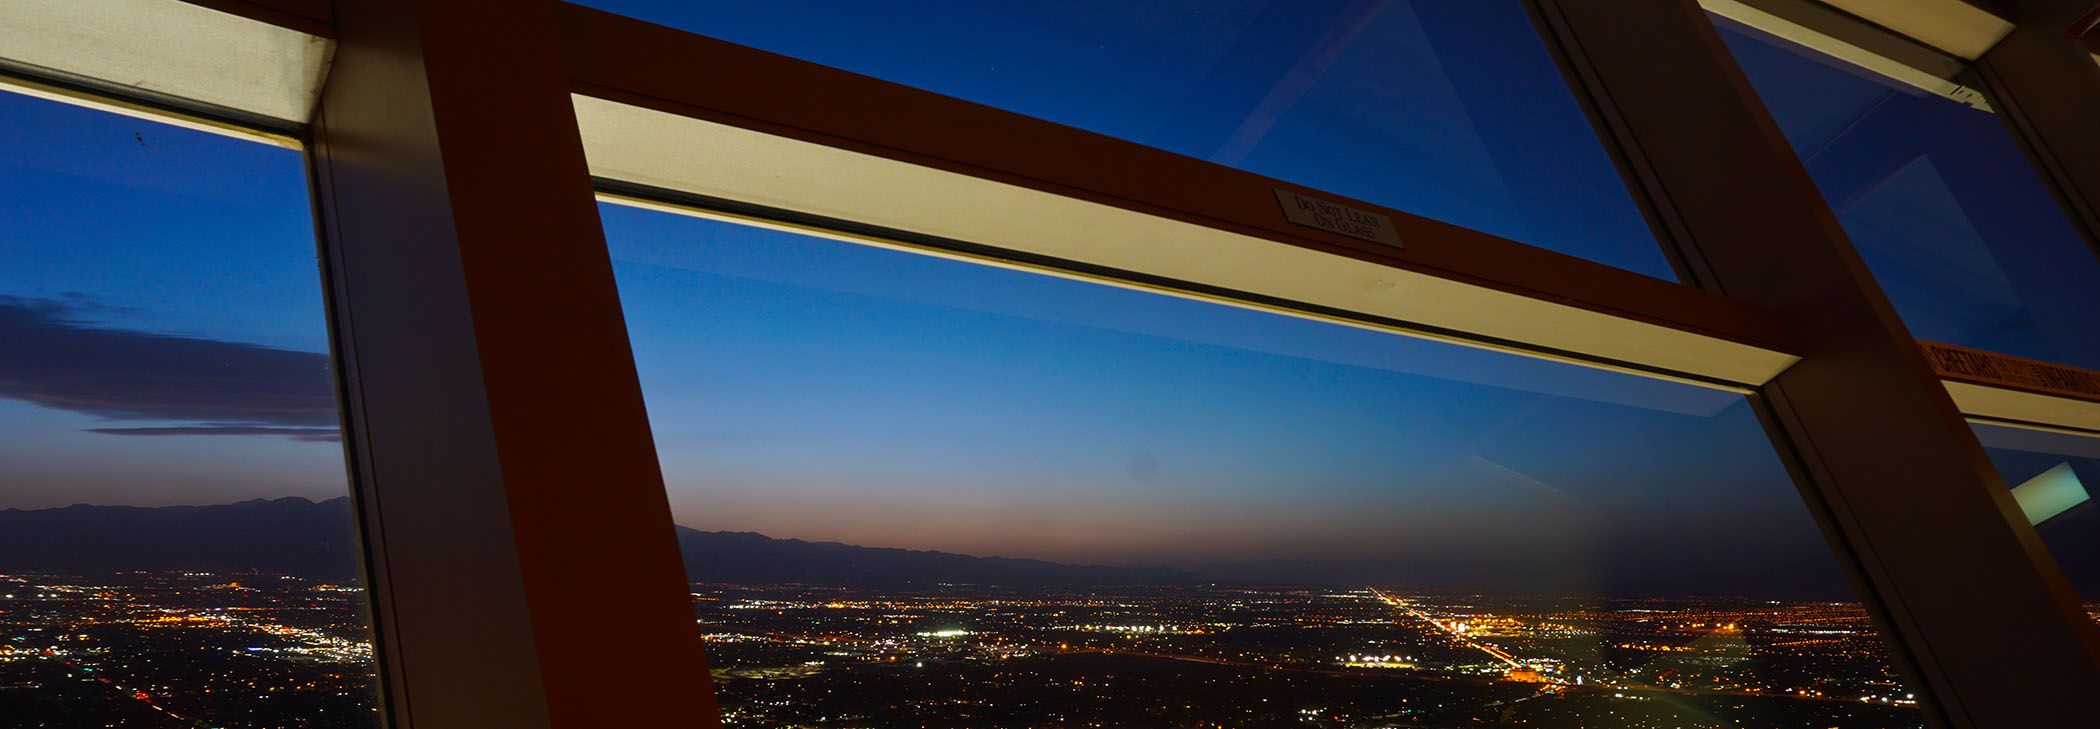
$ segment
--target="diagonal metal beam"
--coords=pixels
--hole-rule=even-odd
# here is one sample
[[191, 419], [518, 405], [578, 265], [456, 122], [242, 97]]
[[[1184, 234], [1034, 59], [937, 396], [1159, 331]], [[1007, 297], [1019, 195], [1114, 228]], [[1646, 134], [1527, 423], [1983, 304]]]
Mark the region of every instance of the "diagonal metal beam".
[[372, 593], [392, 726], [418, 728], [716, 726], [719, 722], [570, 98], [550, 0], [340, 0], [334, 7], [340, 44], [314, 127], [314, 158], [325, 262], [356, 489], [369, 549]]

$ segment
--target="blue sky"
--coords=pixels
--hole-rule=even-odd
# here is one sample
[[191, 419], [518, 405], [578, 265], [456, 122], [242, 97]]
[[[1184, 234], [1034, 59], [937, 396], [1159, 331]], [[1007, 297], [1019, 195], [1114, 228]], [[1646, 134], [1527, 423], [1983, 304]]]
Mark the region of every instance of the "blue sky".
[[[1712, 585], [1715, 573], [1742, 583], [1803, 562], [1835, 578], [1807, 516], [1747, 408], [1736, 395], [1265, 313], [661, 213], [601, 206], [677, 520], [698, 528], [1093, 562], [1365, 561], [1433, 581], [1458, 582], [1491, 573], [1511, 582], [1587, 591], [1622, 583]], [[8, 464], [3, 506], [211, 503], [290, 495], [324, 499], [344, 493], [339, 444], [329, 441], [325, 330], [305, 183], [298, 153], [10, 95], [0, 111], [21, 134], [0, 141], [6, 265], [0, 284], [0, 340], [0, 364], [0, 459]]]
[[1675, 278], [1672, 269], [1520, 2], [1512, 0], [1023, 0], [1019, 2], [798, 0], [745, 3], [662, 0], [586, 0], [584, 4], [1201, 158], [1663, 278]]
[[327, 340], [303, 164], [300, 153], [11, 94], [0, 94], [0, 116], [10, 134], [0, 135], [0, 465], [0, 507], [46, 507], [74, 503], [181, 504], [293, 495], [324, 499], [345, 493], [341, 446], [331, 440], [334, 406], [327, 367]]
[[1993, 114], [1875, 76], [1723, 21], [1723, 37], [1804, 162], [1850, 238], [1916, 337], [2100, 369], [2100, 327], [2091, 313], [2100, 310], [2100, 257], [2072, 224], [2002, 122]]
[[[664, 213], [601, 205], [674, 515], [695, 528], [1081, 562], [1210, 564], [1503, 589], [1845, 594], [1822, 539], [1748, 405], [1739, 395], [1319, 322]], [[1262, 172], [1667, 278], [1669, 267], [1517, 3], [1357, 3], [1154, 5], [1111, 3], [1021, 4], [988, 18], [971, 3], [887, 6], [807, 2], [696, 9], [660, 3], [604, 4], [677, 25], [706, 17], [717, 34]], [[310, 207], [299, 153], [16, 96], [0, 96], [0, 271], [0, 508], [92, 503], [168, 504], [344, 494]], [[1820, 73], [1783, 56], [1749, 59], [1753, 73]], [[1835, 81], [1801, 87], [1837, 100], [1874, 92]], [[854, 21], [788, 25], [780, 12]], [[1854, 169], [1825, 160], [1819, 183]]]
[[1835, 577], [1804, 508], [1741, 396], [1371, 331], [653, 211], [601, 205], [674, 511], [690, 527], [1081, 562], [1186, 564], [1262, 560], [1407, 562], [1411, 574], [1548, 569], [1569, 580], [1801, 580], [1767, 572], [1784, 568]]

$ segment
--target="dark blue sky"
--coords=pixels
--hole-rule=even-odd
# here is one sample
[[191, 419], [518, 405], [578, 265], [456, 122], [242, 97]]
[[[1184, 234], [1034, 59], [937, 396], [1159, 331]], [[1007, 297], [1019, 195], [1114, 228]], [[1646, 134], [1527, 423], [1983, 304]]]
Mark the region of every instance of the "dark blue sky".
[[327, 342], [301, 153], [11, 94], [0, 96], [0, 235], [0, 508], [92, 503], [148, 504], [213, 503], [268, 496], [332, 497], [344, 493], [343, 455], [332, 438], [334, 407], [325, 354]]
[[601, 206], [675, 512], [691, 527], [1086, 562], [1364, 561], [1400, 564], [1360, 571], [1446, 581], [1540, 579], [1578, 592], [1622, 581], [1833, 586], [1836, 578], [1808, 516], [1741, 396], [1372, 331], [657, 212]]
[[688, 2], [677, 0], [585, 0], [586, 5], [1038, 117], [1311, 186], [1662, 278], [1675, 278], [1668, 262], [1518, 0], [1021, 0]]
[[2004, 125], [1994, 114], [1896, 83], [1723, 21], [1724, 37], [1877, 278], [1916, 337], [2099, 369], [2100, 365], [2100, 256], [2074, 227]]
[[[674, 512], [683, 525], [785, 536], [1087, 562], [1269, 562], [1268, 571], [1513, 589], [1843, 594], [1842, 583], [1802, 503], [1741, 396], [1379, 332], [664, 213], [602, 206]], [[946, 91], [1391, 205], [1659, 276], [1669, 268], [1516, 3], [1328, 3], [1016, 4], [989, 18], [974, 5], [729, 4], [703, 12], [666, 5], [622, 8], [673, 23], [707, 17], [721, 36]], [[308, 201], [299, 153], [15, 96], [1, 96], [0, 254], [0, 508], [90, 503], [170, 504], [343, 494]], [[777, 23], [782, 12], [835, 19], [836, 24]]]
[[[1740, 397], [1726, 393], [1182, 299], [653, 212], [602, 207], [678, 521], [700, 528], [1095, 562], [1294, 560], [1353, 564], [1337, 574], [1582, 592], [1628, 586], [1831, 588], [1836, 576], [1803, 509]], [[207, 503], [291, 494], [323, 499], [344, 493], [339, 449], [326, 436], [330, 407], [321, 306], [304, 181], [297, 153], [10, 95], [0, 112], [20, 134], [0, 140], [6, 267], [0, 278], [0, 460], [8, 464], [4, 506]]]

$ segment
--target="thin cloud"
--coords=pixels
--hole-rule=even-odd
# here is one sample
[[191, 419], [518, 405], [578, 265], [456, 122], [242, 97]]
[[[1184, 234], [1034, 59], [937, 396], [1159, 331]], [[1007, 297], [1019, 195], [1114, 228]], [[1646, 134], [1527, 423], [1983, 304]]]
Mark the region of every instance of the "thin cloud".
[[201, 426], [140, 427], [116, 428], [90, 428], [85, 431], [111, 435], [140, 436], [206, 436], [243, 435], [284, 436], [296, 440], [308, 442], [340, 442], [340, 431], [334, 428], [307, 428], [251, 426], [207, 425]]
[[[248, 344], [96, 327], [75, 318], [96, 308], [74, 297], [58, 300], [0, 296], [0, 396], [51, 408], [116, 420], [192, 422], [191, 432], [150, 434], [269, 434], [311, 439], [320, 430], [333, 430], [338, 420], [328, 357], [318, 353], [290, 351]], [[260, 429], [246, 433], [230, 432], [239, 428]], [[143, 430], [112, 428], [95, 432]]]

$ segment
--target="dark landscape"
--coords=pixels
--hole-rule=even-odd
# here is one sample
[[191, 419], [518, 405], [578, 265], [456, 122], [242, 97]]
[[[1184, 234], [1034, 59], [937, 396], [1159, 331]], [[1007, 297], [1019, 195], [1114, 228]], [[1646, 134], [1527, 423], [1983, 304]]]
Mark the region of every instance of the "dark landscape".
[[[728, 727], [1272, 727], [1317, 725], [1341, 727], [1734, 727], [1744, 725], [1860, 729], [1920, 726], [1914, 698], [1894, 675], [1865, 611], [1850, 603], [1737, 598], [1529, 597], [1411, 589], [1404, 585], [1260, 584], [1168, 567], [1085, 566], [681, 529], [678, 541], [692, 571], [696, 618], [707, 645]], [[0, 512], [0, 726], [376, 727], [376, 687], [348, 500], [276, 499], [215, 506], [147, 508], [85, 506]]]

